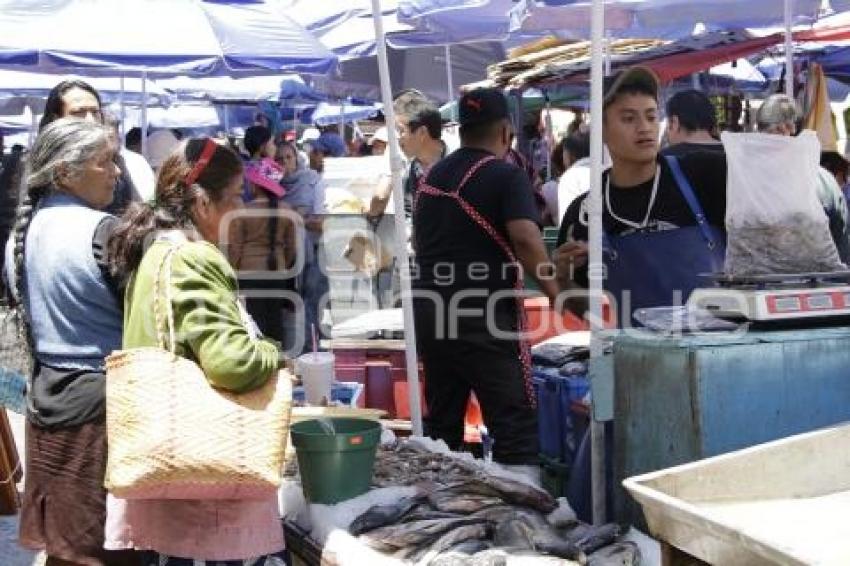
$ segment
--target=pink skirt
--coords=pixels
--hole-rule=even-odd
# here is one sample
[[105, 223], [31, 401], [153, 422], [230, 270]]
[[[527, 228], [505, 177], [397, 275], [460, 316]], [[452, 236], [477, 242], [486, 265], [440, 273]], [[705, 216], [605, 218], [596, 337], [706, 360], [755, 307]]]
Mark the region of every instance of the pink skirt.
[[121, 500], [108, 495], [105, 544], [106, 549], [123, 549], [152, 550], [169, 556], [202, 560], [242, 560], [279, 552], [284, 549], [284, 536], [276, 497], [263, 500]]

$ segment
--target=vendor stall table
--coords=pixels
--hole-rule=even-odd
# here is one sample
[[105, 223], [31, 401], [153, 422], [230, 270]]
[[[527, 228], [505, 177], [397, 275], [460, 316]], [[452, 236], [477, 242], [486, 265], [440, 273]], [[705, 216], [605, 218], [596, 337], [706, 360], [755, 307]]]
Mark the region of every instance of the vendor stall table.
[[697, 336], [666, 336], [647, 333], [623, 333], [615, 340], [614, 353], [615, 394], [614, 445], [614, 498], [616, 519], [638, 525], [644, 525], [640, 510], [619, 485], [624, 478], [724, 453], [844, 421], [850, 420], [850, 327], [800, 330], [762, 331], [728, 334], [705, 334]]

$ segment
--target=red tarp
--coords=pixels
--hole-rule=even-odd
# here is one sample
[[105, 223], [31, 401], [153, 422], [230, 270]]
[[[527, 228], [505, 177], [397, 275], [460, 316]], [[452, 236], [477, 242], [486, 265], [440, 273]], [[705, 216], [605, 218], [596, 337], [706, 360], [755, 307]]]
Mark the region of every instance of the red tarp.
[[[784, 42], [784, 34], [778, 33], [772, 35], [699, 51], [676, 54], [640, 63], [655, 71], [663, 83], [698, 72], [704, 71], [712, 67], [757, 53], [770, 47]], [[822, 42], [845, 40], [850, 39], [850, 25], [834, 28], [826, 28], [793, 33], [794, 40], [800, 42], [807, 42], [811, 41]]]
[[[633, 63], [650, 68], [659, 76], [662, 83], [667, 83], [678, 78], [707, 70], [715, 66], [749, 56], [784, 42], [784, 33], [778, 33], [771, 35], [718, 46], [713, 48], [679, 53]], [[850, 40], [850, 25], [832, 28], [827, 28], [795, 32], [792, 37], [798, 42], [822, 42]], [[572, 76], [542, 81], [538, 84], [576, 83], [587, 80], [588, 76], [585, 71]]]

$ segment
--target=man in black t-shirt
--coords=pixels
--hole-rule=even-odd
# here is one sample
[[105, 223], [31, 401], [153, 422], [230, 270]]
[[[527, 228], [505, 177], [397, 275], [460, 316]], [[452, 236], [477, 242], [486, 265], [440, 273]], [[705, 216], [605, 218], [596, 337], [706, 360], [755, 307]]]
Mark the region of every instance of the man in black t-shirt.
[[677, 93], [670, 98], [666, 105], [666, 114], [668, 122], [666, 133], [668, 146], [661, 151], [662, 155], [679, 156], [694, 152], [707, 151], [723, 152], [724, 148], [718, 137], [715, 109], [707, 95], [697, 90], [685, 90]]
[[[633, 310], [644, 307], [665, 306], [684, 300], [698, 284], [698, 274], [722, 269], [724, 236], [726, 165], [724, 154], [710, 151], [692, 152], [675, 159], [684, 178], [677, 180], [669, 161], [658, 154], [658, 85], [654, 73], [636, 66], [621, 73], [606, 91], [603, 115], [603, 136], [612, 158], [612, 168], [603, 175], [603, 223], [606, 275], [603, 287], [623, 310], [620, 320], [625, 326], [630, 323]], [[588, 233], [587, 198], [586, 194], [573, 202], [564, 215], [555, 256], [559, 282], [565, 291], [587, 288], [587, 245]], [[586, 300], [579, 297], [567, 301], [567, 307], [580, 315], [586, 310]], [[696, 211], [685, 196], [693, 193]], [[698, 225], [697, 215], [706, 220]]]
[[504, 95], [496, 89], [477, 89], [461, 97], [459, 111], [461, 148], [435, 164], [418, 190], [412, 218], [417, 252], [413, 278], [416, 335], [425, 369], [426, 398], [429, 411], [425, 430], [431, 437], [443, 439], [454, 450], [462, 444], [464, 413], [471, 390], [482, 406], [485, 423], [494, 440], [493, 459], [507, 465], [536, 465], [538, 461], [537, 423], [527, 347], [517, 334], [521, 324], [518, 309], [522, 302], [517, 290], [518, 264], [537, 279], [541, 289], [554, 301], [558, 291], [540, 234], [539, 219], [528, 178], [521, 169], [502, 160], [510, 145], [512, 128]]

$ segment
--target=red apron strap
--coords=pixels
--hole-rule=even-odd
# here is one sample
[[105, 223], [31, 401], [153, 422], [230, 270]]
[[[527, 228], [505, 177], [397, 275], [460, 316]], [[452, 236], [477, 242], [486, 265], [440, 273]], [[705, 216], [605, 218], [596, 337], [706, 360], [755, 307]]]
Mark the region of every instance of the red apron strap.
[[[508, 242], [484, 216], [459, 194], [461, 190], [478, 170], [489, 162], [496, 159], [493, 155], [481, 159], [468, 170], [454, 191], [443, 191], [426, 183], [424, 175], [414, 198], [414, 215], [418, 207], [419, 200], [422, 195], [454, 199], [470, 219], [486, 232], [499, 247], [511, 263], [518, 263], [516, 256]], [[530, 345], [524, 335], [528, 328], [527, 318], [524, 306], [523, 296], [524, 284], [519, 270], [516, 274], [514, 285], [516, 293], [518, 331], [520, 335], [518, 342], [519, 348], [518, 356], [522, 367], [524, 387], [529, 402], [532, 407], [536, 407], [536, 394], [534, 390], [532, 379], [532, 362]]]

